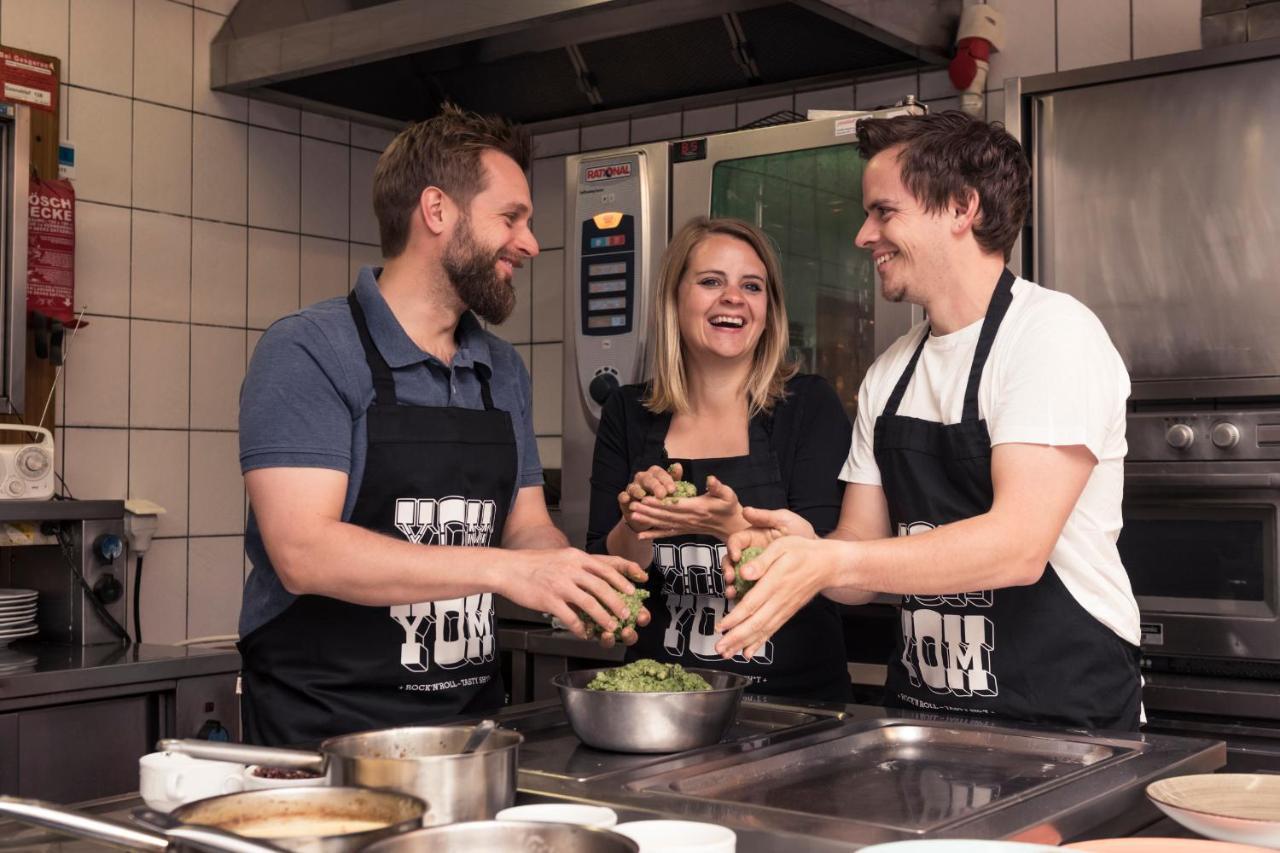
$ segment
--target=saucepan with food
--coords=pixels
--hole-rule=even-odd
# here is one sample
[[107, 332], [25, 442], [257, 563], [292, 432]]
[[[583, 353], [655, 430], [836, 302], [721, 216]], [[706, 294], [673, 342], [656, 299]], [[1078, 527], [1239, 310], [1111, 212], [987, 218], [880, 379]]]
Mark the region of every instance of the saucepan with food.
[[382, 840], [367, 848], [367, 853], [420, 853], [425, 850], [434, 853], [483, 853], [487, 851], [552, 851], [556, 853], [639, 853], [638, 844], [625, 836], [608, 830], [577, 825], [521, 821], [480, 821], [433, 827]]
[[599, 749], [636, 753], [668, 753], [717, 744], [731, 725], [749, 679], [742, 675], [706, 669], [690, 669], [645, 659], [621, 667], [592, 669], [561, 673], [551, 681], [558, 688], [571, 729], [585, 744]]
[[388, 789], [416, 796], [428, 802], [430, 810], [424, 821], [424, 826], [492, 818], [499, 810], [514, 805], [518, 748], [523, 739], [521, 734], [501, 729], [493, 730], [473, 752], [462, 752], [475, 726], [417, 726], [385, 729], [333, 737], [322, 742], [316, 752], [194, 740], [162, 740], [157, 748], [202, 758], [316, 771], [327, 775], [330, 785]]

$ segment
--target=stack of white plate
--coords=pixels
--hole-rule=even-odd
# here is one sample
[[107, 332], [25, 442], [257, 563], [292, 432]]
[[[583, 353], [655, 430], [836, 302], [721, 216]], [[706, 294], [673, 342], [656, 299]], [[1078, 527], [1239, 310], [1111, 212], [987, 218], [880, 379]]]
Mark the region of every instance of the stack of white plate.
[[19, 639], [35, 635], [38, 631], [36, 623], [37, 601], [38, 592], [34, 590], [0, 588], [0, 648]]

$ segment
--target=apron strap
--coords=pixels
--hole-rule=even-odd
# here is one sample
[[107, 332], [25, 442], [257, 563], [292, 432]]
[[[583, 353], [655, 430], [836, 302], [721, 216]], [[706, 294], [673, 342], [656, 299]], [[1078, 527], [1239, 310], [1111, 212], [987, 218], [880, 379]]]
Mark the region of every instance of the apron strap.
[[397, 402], [394, 379], [390, 368], [372, 340], [364, 312], [353, 289], [347, 299], [365, 353], [367, 362], [372, 374], [375, 391], [375, 403], [381, 406], [396, 406]]
[[982, 372], [992, 347], [1000, 325], [1012, 301], [1012, 286], [1016, 277], [1005, 267], [992, 295], [981, 329], [969, 375], [965, 394], [962, 421], [979, 421], [978, 393]]
[[487, 411], [494, 410], [494, 405], [488, 379], [488, 371], [479, 364], [475, 364], [474, 370], [480, 385], [481, 395], [484, 409]]
[[895, 416], [899, 406], [904, 396], [924, 347], [931, 333], [931, 327], [926, 327], [924, 334], [905, 369], [901, 375], [892, 392], [883, 412], [884, 416]]

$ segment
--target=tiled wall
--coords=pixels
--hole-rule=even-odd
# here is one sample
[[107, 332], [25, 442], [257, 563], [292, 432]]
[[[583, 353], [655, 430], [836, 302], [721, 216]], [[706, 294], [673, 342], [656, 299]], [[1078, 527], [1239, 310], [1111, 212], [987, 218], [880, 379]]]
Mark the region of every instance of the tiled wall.
[[[531, 179], [534, 207], [534, 230], [542, 250], [520, 281], [519, 308], [507, 323], [496, 330], [518, 346], [534, 376], [536, 432], [544, 466], [559, 467], [561, 442], [564, 264], [564, 165], [566, 154], [731, 130], [782, 110], [803, 113], [810, 109], [868, 109], [893, 103], [912, 93], [935, 110], [958, 108], [959, 102], [945, 69], [889, 79], [833, 86], [819, 91], [800, 91], [766, 99], [748, 100], [606, 123], [584, 115], [579, 126], [537, 135]], [[994, 56], [987, 84], [987, 117], [1003, 120], [1005, 79], [1197, 49], [1200, 45], [1200, 0], [990, 0], [1005, 13], [1007, 48]], [[833, 6], [841, 7], [841, 0], [825, 0]]]
[[374, 164], [391, 133], [208, 90], [208, 47], [235, 0], [0, 0], [0, 43], [59, 56], [63, 63], [61, 134], [77, 144], [76, 300], [90, 322], [73, 340], [57, 403], [60, 472], [76, 498], [149, 498], [166, 507], [157, 539], [146, 556], [142, 606], [144, 638], [151, 643], [235, 632], [245, 566], [242, 552], [245, 500], [237, 459], [237, 398], [248, 355], [270, 321], [305, 304], [346, 292], [354, 269], [379, 257], [376, 226], [368, 201]]
[[[243, 573], [242, 539], [245, 502], [236, 456], [237, 395], [247, 358], [263, 329], [279, 315], [347, 289], [355, 269], [378, 258], [376, 226], [368, 204], [373, 163], [390, 136], [386, 131], [208, 91], [208, 46], [235, 0], [0, 0], [0, 43], [58, 56], [63, 60], [62, 133], [77, 144], [77, 303], [86, 306], [90, 325], [75, 338], [56, 403], [61, 473], [77, 498], [151, 498], [169, 509], [147, 558], [142, 607], [144, 638], [159, 642], [235, 631]], [[533, 376], [539, 447], [545, 467], [560, 466], [563, 339], [564, 156], [569, 153], [730, 129], [777, 111], [875, 107], [912, 93], [939, 109], [956, 104], [944, 70], [601, 124], [584, 115], [579, 127], [538, 135], [531, 178], [541, 255], [520, 271], [518, 308], [498, 332], [517, 345]], [[988, 115], [1003, 115], [1003, 78], [1198, 48], [1201, 0], [993, 0], [1006, 14], [1010, 45], [992, 63]]]

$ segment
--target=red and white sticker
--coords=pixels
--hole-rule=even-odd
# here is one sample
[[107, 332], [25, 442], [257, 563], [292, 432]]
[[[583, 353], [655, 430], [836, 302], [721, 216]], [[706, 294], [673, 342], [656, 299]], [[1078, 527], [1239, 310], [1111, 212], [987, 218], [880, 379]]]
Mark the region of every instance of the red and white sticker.
[[614, 179], [626, 178], [632, 176], [632, 165], [629, 161], [598, 166], [587, 167], [585, 181], [591, 182]]

